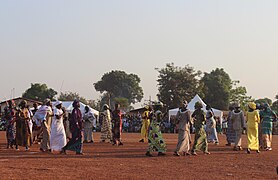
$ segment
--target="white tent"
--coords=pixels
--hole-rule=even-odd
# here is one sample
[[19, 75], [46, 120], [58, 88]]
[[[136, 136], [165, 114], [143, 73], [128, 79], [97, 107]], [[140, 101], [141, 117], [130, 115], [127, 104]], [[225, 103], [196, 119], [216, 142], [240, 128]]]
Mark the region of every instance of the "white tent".
[[[189, 102], [188, 106], [188, 110], [189, 109], [191, 113], [193, 113], [195, 109], [194, 107], [196, 102], [198, 102], [202, 103], [203, 107], [203, 109], [206, 113], [206, 105], [203, 101], [199, 96], [198, 94]], [[223, 112], [220, 110], [213, 108], [212, 109], [216, 117], [220, 117], [221, 120], [223, 116]], [[176, 116], [176, 115], [179, 110], [179, 108], [177, 108], [169, 110], [169, 120], [170, 122], [170, 117], [172, 116]]]
[[[62, 106], [66, 108], [67, 111], [71, 113], [72, 109], [73, 111], [73, 107], [72, 105], [73, 101], [62, 101]], [[80, 109], [83, 115], [85, 111], [85, 107], [87, 105], [81, 102], [80, 103]], [[98, 116], [99, 116], [99, 111], [98, 111], [94, 109], [89, 106], [88, 106], [93, 113]], [[55, 103], [54, 101], [53, 104]]]

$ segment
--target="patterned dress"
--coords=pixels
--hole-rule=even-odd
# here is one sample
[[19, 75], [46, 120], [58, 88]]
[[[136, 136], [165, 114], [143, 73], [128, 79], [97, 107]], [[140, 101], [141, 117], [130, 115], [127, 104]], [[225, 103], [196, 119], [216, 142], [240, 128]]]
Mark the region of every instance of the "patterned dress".
[[162, 112], [158, 110], [158, 111], [155, 112], [155, 116], [152, 121], [149, 129], [148, 142], [148, 152], [152, 152], [157, 151], [162, 153], [166, 152], [166, 145], [161, 133], [160, 126], [162, 118]]
[[4, 117], [6, 121], [6, 134], [7, 142], [7, 146], [11, 146], [15, 144], [15, 138], [16, 130], [14, 125], [15, 113], [14, 109], [9, 107], [6, 107], [4, 111], [5, 111], [4, 113]]
[[228, 144], [235, 143], [235, 131], [234, 131], [231, 119], [232, 111], [230, 111], [228, 115], [227, 122], [227, 127], [228, 125], [226, 135]]
[[261, 129], [262, 127], [263, 144], [264, 148], [269, 148], [271, 147], [272, 139], [272, 137], [273, 121], [276, 117], [276, 115], [274, 111], [273, 111], [269, 108], [267, 108], [267, 109], [260, 112], [260, 114], [262, 122]]
[[193, 112], [192, 117], [194, 118], [195, 136], [194, 144], [192, 149], [192, 153], [194, 153], [199, 150], [204, 152], [208, 152], [208, 144], [206, 134], [204, 127], [205, 121], [205, 112], [203, 110], [199, 109], [198, 109]]
[[112, 113], [112, 118], [113, 126], [112, 130], [113, 134], [113, 140], [115, 144], [117, 140], [118, 141], [121, 142], [122, 126], [122, 115], [120, 110], [114, 110]]

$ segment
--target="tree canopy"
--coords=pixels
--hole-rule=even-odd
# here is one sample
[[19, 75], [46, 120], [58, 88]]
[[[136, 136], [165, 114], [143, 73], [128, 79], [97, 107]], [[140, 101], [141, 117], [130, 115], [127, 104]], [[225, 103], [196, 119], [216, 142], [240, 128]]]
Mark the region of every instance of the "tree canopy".
[[54, 100], [55, 95], [57, 95], [57, 92], [51, 88], [48, 88], [46, 84], [35, 83], [35, 84], [32, 83], [30, 88], [25, 91], [22, 96], [22, 97], [39, 101], [43, 101], [48, 98], [52, 100]]
[[140, 102], [142, 100], [143, 96], [143, 90], [141, 86], [139, 84], [141, 80], [140, 80], [139, 76], [138, 76], [134, 74], [127, 74], [127, 73], [123, 71], [116, 70], [104, 74], [101, 79], [101, 80], [95, 83], [94, 84], [95, 89], [100, 92], [103, 93], [105, 92], [109, 98], [112, 102], [115, 98], [125, 98], [128, 100], [128, 104]]
[[225, 72], [223, 68], [219, 69], [220, 68], [216, 68], [216, 69], [209, 73], [204, 73], [204, 75], [201, 81], [203, 82], [204, 86], [203, 90], [205, 102], [215, 108], [217, 108], [223, 110], [227, 110], [228, 108], [231, 95], [232, 83], [232, 81], [229, 75]]
[[75, 92], [61, 92], [60, 96], [57, 98], [61, 101], [72, 101], [76, 100], [76, 99], [85, 104], [88, 104], [88, 101], [86, 100], [87, 99], [79, 95], [79, 93]]
[[232, 82], [233, 88], [231, 90], [230, 99], [230, 103], [232, 103], [236, 102], [240, 103], [241, 107], [243, 107], [244, 110], [247, 110], [247, 106], [248, 102], [252, 101], [252, 97], [247, 95], [247, 89], [245, 87], [241, 86], [236, 86], [241, 82], [239, 81], [234, 81]]
[[159, 89], [158, 97], [160, 101], [164, 103], [171, 108], [177, 107], [180, 106], [180, 105], [183, 100], [187, 100], [188, 101], [192, 99], [196, 94], [200, 94], [201, 92], [201, 85], [198, 78], [200, 78], [201, 72], [199, 71], [195, 71], [194, 68], [187, 65], [184, 67], [178, 67], [173, 64], [175, 63], [167, 63], [165, 68], [159, 69], [156, 70], [159, 72], [158, 81], [158, 91]]
[[272, 107], [272, 111], [273, 109], [277, 114], [278, 112], [278, 93], [275, 98], [276, 99], [273, 103], [271, 109]]

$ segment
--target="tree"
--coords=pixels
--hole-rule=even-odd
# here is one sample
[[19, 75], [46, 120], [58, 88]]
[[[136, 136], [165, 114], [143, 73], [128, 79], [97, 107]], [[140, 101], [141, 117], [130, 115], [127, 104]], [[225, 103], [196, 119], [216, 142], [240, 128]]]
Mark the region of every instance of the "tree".
[[[124, 111], [128, 111], [132, 109], [133, 107], [129, 105], [128, 99], [126, 98], [118, 97], [120, 98], [116, 98], [115, 97], [114, 102], [120, 104], [122, 110], [123, 109]], [[113, 108], [112, 106], [111, 108]]]
[[66, 93], [61, 92], [60, 96], [57, 98], [61, 101], [72, 101], [76, 100], [76, 99], [85, 104], [88, 104], [88, 101], [86, 100], [87, 99], [79, 95], [79, 93], [75, 92], [64, 92]]
[[24, 92], [22, 96], [24, 98], [32, 99], [35, 100], [39, 101], [43, 101], [48, 98], [52, 100], [54, 99], [55, 95], [57, 95], [57, 92], [51, 88], [48, 88], [46, 84], [42, 84], [36, 83], [35, 84], [31, 83], [31, 87]]
[[171, 108], [174, 108], [180, 106], [180, 105], [183, 100], [187, 100], [188, 101], [192, 99], [195, 95], [200, 93], [201, 86], [200, 82], [198, 78], [200, 77], [201, 73], [200, 71], [195, 71], [194, 68], [187, 65], [184, 67], [178, 67], [173, 64], [175, 63], [167, 63], [165, 68], [159, 69], [155, 69], [159, 72], [158, 81], [158, 89], [159, 91], [158, 96], [159, 100]]
[[[101, 80], [95, 83], [94, 84], [95, 89], [100, 92], [106, 94], [109, 100], [114, 100], [114, 98], [124, 98], [128, 99], [128, 104], [140, 102], [142, 100], [143, 96], [143, 91], [142, 87], [139, 86], [140, 81], [141, 81], [139, 77], [137, 75], [133, 74], [128, 74], [126, 73], [127, 72], [115, 70], [117, 71], [112, 71], [104, 74], [101, 79]], [[111, 101], [107, 103], [111, 105]]]
[[232, 83], [232, 82], [229, 75], [225, 72], [223, 68], [219, 69], [220, 68], [216, 68], [216, 69], [209, 73], [205, 73], [204, 76], [201, 81], [203, 82], [204, 86], [203, 91], [205, 98], [204, 97], [205, 102], [215, 108], [217, 108], [223, 110], [228, 110], [229, 103], [231, 95]]
[[230, 94], [231, 92], [230, 99], [230, 103], [239, 102], [241, 106], [244, 110], [247, 110], [247, 106], [248, 102], [252, 101], [252, 97], [247, 95], [247, 89], [245, 87], [241, 86], [236, 86], [241, 82], [237, 81], [232, 81], [232, 83], [233, 89], [232, 87]]

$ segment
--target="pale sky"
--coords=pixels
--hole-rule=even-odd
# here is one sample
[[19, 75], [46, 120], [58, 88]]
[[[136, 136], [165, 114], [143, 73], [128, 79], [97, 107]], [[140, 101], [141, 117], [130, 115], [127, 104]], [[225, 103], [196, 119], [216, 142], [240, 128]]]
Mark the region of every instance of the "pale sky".
[[108, 0], [84, 0], [80, 1], [66, 0], [49, 0], [45, 1], [31, 0], [0, 0], [0, 48], [1, 78], [0, 101], [11, 97], [11, 89], [15, 88], [15, 97], [20, 96], [33, 83], [44, 83], [59, 92], [71, 91], [76, 92], [89, 99], [99, 99], [99, 94], [94, 89], [92, 84], [100, 79], [104, 73], [114, 70], [121, 70], [139, 75], [146, 100], [150, 95], [154, 100], [157, 93], [157, 79], [158, 73], [153, 69], [156, 67], [163, 68], [167, 62], [173, 62], [180, 67], [188, 64], [198, 70], [209, 72], [217, 67], [224, 68], [233, 80], [240, 80], [242, 85], [247, 87], [248, 94], [255, 98], [266, 97], [273, 99], [278, 92], [277, 74], [278, 60], [278, 26], [277, 22], [278, 12], [278, 0], [234, 0], [230, 1], [216, 0]]

